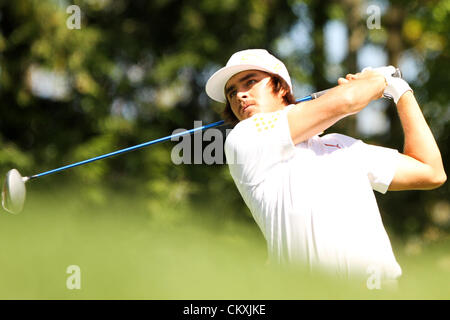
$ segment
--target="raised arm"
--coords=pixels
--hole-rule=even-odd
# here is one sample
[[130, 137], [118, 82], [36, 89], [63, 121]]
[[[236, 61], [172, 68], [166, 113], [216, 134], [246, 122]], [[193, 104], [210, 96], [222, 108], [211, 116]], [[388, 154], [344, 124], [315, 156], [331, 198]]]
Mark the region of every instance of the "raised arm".
[[398, 113], [400, 118], [404, 133], [404, 149], [393, 180], [388, 190], [434, 189], [442, 185], [446, 180], [446, 176], [443, 165], [442, 158], [438, 146], [428, 125], [412, 92], [407, 90], [398, 101], [397, 106]]
[[[393, 179], [388, 190], [434, 189], [445, 183], [447, 177], [443, 167], [442, 158], [438, 146], [414, 96], [412, 91], [408, 84], [401, 78], [394, 78], [390, 76], [394, 67], [390, 66], [373, 69], [372, 70], [385, 75], [388, 85], [385, 89], [385, 93], [391, 96], [396, 104], [398, 112], [404, 132], [404, 149], [398, 161], [396, 171]], [[354, 75], [348, 74], [346, 78], [339, 82], [341, 85], [355, 82], [365, 74], [364, 72]]]
[[383, 92], [386, 86], [386, 81], [384, 76], [377, 72], [371, 71], [366, 71], [358, 75], [358, 79], [343, 83], [331, 89], [319, 98], [298, 104], [288, 112], [288, 120], [292, 141], [296, 144], [304, 141], [328, 128], [341, 119], [349, 115], [354, 114], [362, 110], [371, 101], [382, 97]]

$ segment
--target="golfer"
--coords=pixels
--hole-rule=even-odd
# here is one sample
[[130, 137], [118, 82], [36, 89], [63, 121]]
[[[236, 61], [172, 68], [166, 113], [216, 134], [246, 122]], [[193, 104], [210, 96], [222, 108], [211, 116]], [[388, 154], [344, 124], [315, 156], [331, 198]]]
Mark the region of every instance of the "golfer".
[[[342, 277], [365, 276], [375, 270], [382, 280], [396, 280], [402, 272], [396, 259], [382, 221], [373, 190], [383, 193], [392, 190], [433, 189], [443, 184], [446, 178], [439, 149], [409, 86], [403, 79], [391, 77], [395, 67], [367, 68], [361, 72], [338, 79], [338, 85], [317, 99], [295, 104], [290, 76], [284, 64], [264, 49], [252, 49], [234, 53], [225, 66], [210, 77], [206, 85], [206, 91], [210, 98], [226, 104], [224, 113], [226, 120], [234, 126], [225, 143], [225, 152], [231, 175], [241, 195], [267, 242], [269, 260], [279, 263], [305, 264], [312, 270], [325, 270]], [[358, 113], [373, 100], [381, 98], [383, 94], [391, 96], [395, 102], [404, 132], [404, 152], [400, 153], [393, 149], [367, 144], [360, 140], [340, 134], [321, 134], [328, 128], [346, 116]]]

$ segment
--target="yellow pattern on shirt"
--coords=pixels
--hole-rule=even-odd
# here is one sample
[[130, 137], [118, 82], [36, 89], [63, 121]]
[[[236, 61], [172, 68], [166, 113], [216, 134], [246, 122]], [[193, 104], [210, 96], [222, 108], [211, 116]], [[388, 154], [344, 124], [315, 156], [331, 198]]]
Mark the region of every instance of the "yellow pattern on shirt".
[[262, 132], [271, 129], [275, 128], [275, 125], [279, 117], [280, 113], [280, 111], [275, 112], [256, 115], [253, 120], [256, 128], [258, 132]]

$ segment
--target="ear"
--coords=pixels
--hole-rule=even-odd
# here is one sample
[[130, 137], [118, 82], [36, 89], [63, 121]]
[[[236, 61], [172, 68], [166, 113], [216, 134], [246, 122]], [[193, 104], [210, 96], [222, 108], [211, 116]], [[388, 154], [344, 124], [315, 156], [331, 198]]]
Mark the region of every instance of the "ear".
[[286, 95], [288, 92], [286, 89], [282, 88], [278, 91], [278, 96], [281, 100], [282, 98], [282, 97]]

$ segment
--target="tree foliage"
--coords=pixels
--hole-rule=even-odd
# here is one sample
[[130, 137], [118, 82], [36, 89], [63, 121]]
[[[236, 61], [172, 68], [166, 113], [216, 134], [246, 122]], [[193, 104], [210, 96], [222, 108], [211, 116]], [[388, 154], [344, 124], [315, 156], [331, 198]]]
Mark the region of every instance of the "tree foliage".
[[[295, 82], [320, 90], [335, 84], [330, 79], [329, 69], [337, 68], [344, 73], [355, 72], [357, 55], [364, 44], [380, 45], [387, 53], [391, 63], [397, 63], [402, 56], [409, 54], [418, 62], [418, 73], [411, 84], [440, 146], [448, 173], [450, 117], [448, 82], [450, 5], [448, 0], [428, 1], [385, 1], [386, 8], [381, 19], [381, 30], [365, 30], [367, 1], [332, 1], [222, 0], [157, 0], [153, 1], [97, 0], [84, 1], [18, 0], [0, 2], [0, 167], [4, 173], [13, 166], [28, 175], [170, 134], [177, 128], [191, 129], [195, 120], [202, 119], [204, 124], [218, 119], [222, 106], [208, 99], [203, 89], [209, 75], [223, 65], [231, 54], [242, 49], [264, 47], [279, 55], [286, 63]], [[93, 185], [103, 179], [118, 187], [132, 176], [134, 187], [148, 191], [151, 206], [158, 207], [158, 199], [164, 197], [173, 202], [189, 200], [200, 203], [219, 196], [223, 215], [241, 215], [245, 208], [224, 165], [174, 165], [170, 158], [171, 143], [164, 143], [143, 151], [81, 167], [65, 177], [69, 179], [79, 179]], [[433, 207], [448, 205], [449, 191], [448, 184], [436, 191], [395, 193], [379, 198], [386, 224], [401, 234], [424, 232], [430, 227], [448, 231], [449, 221], [437, 224], [433, 217]], [[325, 56], [324, 29], [330, 21], [342, 21], [348, 28], [347, 56], [334, 66]], [[393, 105], [386, 112], [391, 124], [389, 132], [368, 138], [371, 142], [402, 149], [402, 131]], [[81, 9], [81, 29], [68, 29], [66, 22], [70, 15], [66, 10], [72, 3]], [[337, 130], [352, 135], [357, 134], [353, 119], [336, 126]], [[301, 48], [293, 42], [300, 33], [311, 38]], [[288, 50], [285, 39], [290, 37], [293, 48]]]

